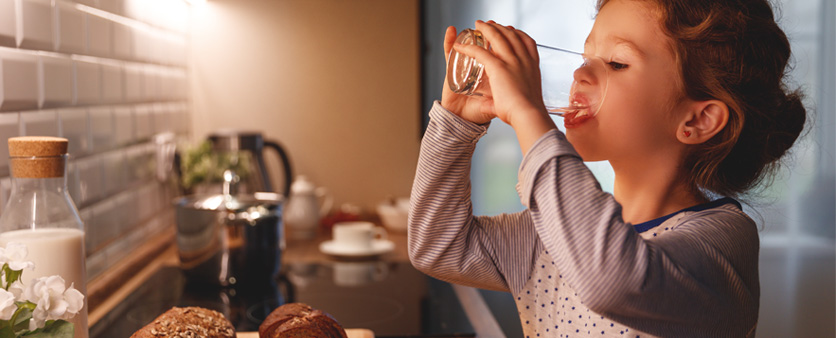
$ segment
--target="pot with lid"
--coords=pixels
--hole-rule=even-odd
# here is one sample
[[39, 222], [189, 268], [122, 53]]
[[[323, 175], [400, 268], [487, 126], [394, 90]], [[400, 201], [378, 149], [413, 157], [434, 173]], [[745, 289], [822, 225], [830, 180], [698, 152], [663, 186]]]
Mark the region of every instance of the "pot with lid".
[[279, 271], [282, 250], [283, 234], [282, 212], [283, 196], [272, 193], [234, 194], [234, 183], [237, 179], [232, 172], [228, 171], [224, 174], [224, 194], [194, 195], [186, 196], [175, 200], [177, 237], [181, 268], [190, 282], [214, 284], [223, 286], [236, 285], [259, 285], [272, 282]]

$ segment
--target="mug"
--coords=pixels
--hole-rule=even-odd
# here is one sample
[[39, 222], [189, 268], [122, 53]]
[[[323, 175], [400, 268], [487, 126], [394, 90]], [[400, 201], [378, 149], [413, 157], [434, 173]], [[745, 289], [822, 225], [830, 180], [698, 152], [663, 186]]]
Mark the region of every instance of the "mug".
[[384, 240], [388, 238], [385, 229], [376, 226], [370, 222], [357, 221], [355, 222], [344, 222], [336, 223], [332, 229], [333, 243], [345, 252], [360, 253], [369, 251], [373, 249], [373, 242], [377, 239]]

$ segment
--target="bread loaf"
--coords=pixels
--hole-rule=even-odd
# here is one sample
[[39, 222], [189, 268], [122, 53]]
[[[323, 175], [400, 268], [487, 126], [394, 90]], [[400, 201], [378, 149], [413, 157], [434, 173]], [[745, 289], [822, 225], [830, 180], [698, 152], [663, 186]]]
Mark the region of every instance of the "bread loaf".
[[347, 338], [347, 334], [341, 325], [332, 317], [328, 314], [319, 310], [311, 308], [309, 305], [301, 303], [289, 303], [283, 305], [272, 311], [259, 327], [259, 338], [298, 338], [307, 337], [330, 338]]
[[132, 335], [131, 338], [181, 337], [198, 338], [234, 338], [236, 335], [234, 328], [228, 319], [226, 319], [220, 312], [198, 307], [184, 307], [186, 308], [173, 307], [158, 317], [153, 321]]

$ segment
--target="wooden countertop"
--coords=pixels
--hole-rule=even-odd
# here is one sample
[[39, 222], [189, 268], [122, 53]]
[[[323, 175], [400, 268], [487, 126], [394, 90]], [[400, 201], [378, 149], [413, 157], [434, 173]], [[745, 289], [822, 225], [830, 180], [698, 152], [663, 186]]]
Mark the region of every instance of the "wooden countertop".
[[[163, 232], [150, 240], [122, 262], [119, 266], [108, 271], [88, 283], [89, 326], [93, 325], [160, 268], [164, 266], [179, 266], [179, 261], [173, 230]], [[320, 234], [316, 239], [303, 241], [299, 240], [288, 241], [282, 257], [282, 262], [317, 263], [341, 260], [337, 257], [332, 257], [319, 251], [319, 244], [331, 238], [326, 234]], [[407, 245], [407, 235], [403, 233], [388, 232], [388, 239], [395, 244], [393, 251], [380, 256], [381, 260], [393, 262], [408, 262]]]
[[[172, 229], [158, 235], [150, 240], [116, 268], [107, 272], [88, 283], [89, 325], [93, 325], [119, 304], [151, 276], [162, 267], [180, 265]], [[453, 285], [455, 292], [478, 336], [494, 336], [501, 335], [502, 331], [484, 300], [476, 289], [458, 285]], [[333, 257], [319, 251], [319, 244], [330, 239], [330, 235], [322, 234], [310, 241], [288, 241], [282, 259], [283, 264], [292, 263], [312, 263], [335, 262], [343, 259], [337, 257]], [[389, 232], [388, 239], [394, 243], [394, 249], [390, 252], [380, 255], [379, 260], [390, 262], [409, 262], [407, 250], [407, 237], [406, 233]]]

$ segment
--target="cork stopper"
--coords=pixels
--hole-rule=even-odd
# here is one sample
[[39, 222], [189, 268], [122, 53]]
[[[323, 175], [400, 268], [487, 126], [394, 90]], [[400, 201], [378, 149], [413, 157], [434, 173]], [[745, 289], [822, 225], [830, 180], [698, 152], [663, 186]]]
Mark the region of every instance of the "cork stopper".
[[41, 136], [26, 136], [22, 137], [14, 137], [8, 139], [9, 153], [11, 157], [34, 157], [61, 156], [67, 153], [68, 145], [68, 140], [64, 138]]
[[11, 162], [12, 176], [20, 178], [47, 178], [62, 177], [64, 173], [68, 144], [68, 140], [64, 138], [37, 136], [28, 136], [24, 137], [15, 137], [8, 140], [9, 151]]

